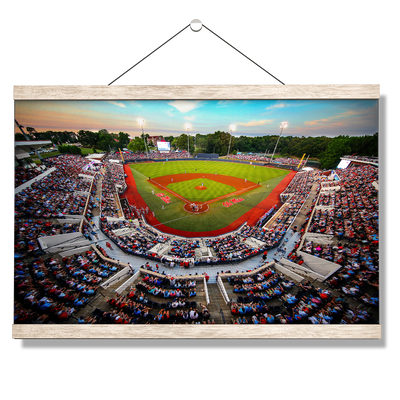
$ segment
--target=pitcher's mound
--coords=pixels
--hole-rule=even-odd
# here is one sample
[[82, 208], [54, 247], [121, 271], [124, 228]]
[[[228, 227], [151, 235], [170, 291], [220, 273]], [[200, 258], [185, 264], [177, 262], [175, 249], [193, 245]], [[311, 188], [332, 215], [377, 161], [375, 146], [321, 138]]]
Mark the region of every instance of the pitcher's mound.
[[208, 188], [204, 186], [196, 186], [195, 189], [200, 190], [205, 190]]

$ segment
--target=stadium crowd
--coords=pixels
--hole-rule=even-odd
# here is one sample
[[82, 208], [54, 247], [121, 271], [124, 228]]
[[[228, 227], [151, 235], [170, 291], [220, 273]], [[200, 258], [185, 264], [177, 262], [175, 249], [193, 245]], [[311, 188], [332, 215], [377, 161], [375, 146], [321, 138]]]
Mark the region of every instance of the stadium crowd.
[[[197, 283], [195, 279], [190, 277], [182, 277], [178, 278], [171, 275], [149, 273], [144, 275], [135, 285], [126, 290], [126, 294], [120, 294], [107, 298], [107, 302], [111, 308], [109, 311], [97, 309], [93, 312], [94, 317], [88, 317], [79, 323], [125, 324], [210, 324], [215, 323], [210, 318], [210, 313], [207, 307], [201, 303], [198, 305], [194, 298], [196, 297]], [[143, 266], [140, 268], [151, 270], [150, 267]]]
[[16, 188], [24, 183], [25, 183], [35, 178], [46, 170], [46, 167], [30, 168], [29, 169], [21, 166], [17, 166], [16, 168], [15, 166], [15, 180], [14, 187]]
[[31, 261], [16, 261], [14, 269], [15, 300], [14, 305], [14, 323], [22, 324], [30, 323], [34, 324], [55, 323], [62, 323], [67, 321], [83, 308], [95, 294], [102, 279], [107, 277], [119, 270], [119, 266], [103, 262], [94, 250], [61, 259], [57, 256], [48, 258], [36, 257]]
[[[178, 152], [171, 151], [167, 152], [162, 152], [153, 150], [148, 152], [140, 152], [122, 151], [123, 160], [127, 162], [132, 161], [136, 161], [152, 159], [176, 159], [189, 158], [193, 156], [185, 150]], [[111, 160], [115, 160], [122, 161], [120, 152], [108, 153], [104, 161], [107, 162]]]
[[[247, 161], [258, 161], [270, 163], [271, 161], [271, 157], [266, 155], [258, 154], [237, 154], [235, 155], [229, 155], [230, 160], [231, 159]], [[295, 159], [287, 157], [278, 157], [273, 159], [272, 163], [285, 165], [298, 166], [300, 162], [300, 159]], [[305, 160], [303, 160], [300, 166], [304, 166], [305, 162]]]
[[[269, 266], [266, 270], [262, 265], [253, 275], [245, 274], [239, 274], [233, 278], [228, 278], [228, 282], [232, 287], [232, 292], [239, 295], [236, 301], [231, 302], [232, 323], [237, 324], [339, 324], [368, 323], [371, 318], [371, 313], [358, 307], [350, 306], [345, 296], [357, 297], [367, 305], [375, 304], [378, 300], [374, 295], [362, 294], [352, 294], [356, 285], [342, 289], [343, 296], [333, 295], [334, 286], [329, 289], [313, 286], [308, 280], [297, 284], [281, 273], [279, 274]], [[276, 304], [276, 300], [280, 301], [279, 305], [271, 305]], [[375, 287], [379, 284], [372, 283]], [[332, 282], [336, 282], [335, 277]]]
[[246, 238], [251, 237], [265, 242], [267, 244], [262, 248], [269, 249], [278, 246], [280, 242], [293, 222], [296, 216], [309, 196], [313, 182], [312, 172], [298, 172], [285, 190], [281, 195], [281, 199], [284, 203], [277, 214], [273, 224], [269, 227], [266, 227], [266, 223], [275, 213], [271, 213], [268, 219], [260, 218], [261, 223], [259, 223], [252, 227], [246, 226], [240, 230], [239, 235]]
[[[86, 238], [91, 239], [93, 234], [90, 222], [95, 202], [96, 185], [101, 176], [102, 182], [100, 227], [104, 234], [124, 252], [163, 262], [167, 259], [170, 267], [188, 268], [190, 258], [195, 264], [208, 263], [216, 264], [238, 262], [279, 246], [311, 192], [314, 183], [318, 183], [317, 191], [320, 196], [315, 198], [300, 232], [304, 234], [309, 221], [308, 232], [335, 236], [333, 244], [320, 244], [316, 241], [306, 241], [300, 251], [337, 264], [342, 267], [325, 282], [331, 287], [369, 307], [379, 306], [379, 211], [378, 192], [373, 183], [378, 180], [378, 169], [370, 165], [356, 166], [334, 171], [340, 180], [331, 182], [322, 173], [298, 172], [281, 196], [281, 202], [262, 217], [254, 227], [245, 225], [236, 233], [202, 241], [213, 254], [206, 260], [195, 255], [201, 244], [198, 240], [181, 239], [158, 232], [147, 225], [142, 218], [151, 210], [120, 203], [119, 195], [126, 189], [123, 166], [109, 161], [118, 159], [119, 153], [107, 155], [101, 170], [88, 168], [90, 161], [75, 155], [63, 155], [46, 159], [47, 167], [56, 167], [55, 171], [39, 180], [15, 195], [15, 304], [15, 323], [58, 323], [67, 321], [88, 303], [102, 282], [120, 269], [118, 265], [103, 262], [97, 254], [91, 251], [62, 259], [45, 257], [37, 239], [42, 237], [81, 231]], [[346, 302], [331, 293], [306, 283], [299, 285], [270, 269], [252, 277], [232, 280], [233, 292], [241, 294], [231, 309], [236, 323], [358, 323], [368, 321], [370, 316], [367, 312], [350, 308]], [[98, 311], [93, 317], [82, 319], [80, 323], [209, 323], [206, 306], [200, 311], [187, 300], [196, 295], [196, 281], [182, 281], [169, 277], [159, 279], [148, 275], [125, 297], [118, 295], [108, 302], [118, 309], [108, 312]], [[24, 171], [16, 167], [15, 186], [35, 178], [40, 172]], [[68, 215], [85, 216], [87, 220], [82, 225], [61, 222]], [[300, 239], [287, 259], [302, 266], [303, 258], [296, 253]], [[157, 301], [148, 300], [148, 295], [171, 300], [155, 314], [150, 311], [160, 308]], [[147, 153], [128, 153], [123, 155], [126, 161], [146, 159]], [[275, 308], [268, 306], [267, 301], [281, 299], [282, 305]], [[153, 249], [158, 245], [169, 247], [163, 255]], [[152, 159], [169, 157], [164, 153], [152, 152]], [[182, 158], [182, 153], [171, 153], [170, 158]], [[324, 190], [332, 186], [340, 186], [338, 191]], [[276, 159], [280, 162], [290, 164], [286, 159]], [[108, 217], [123, 219], [113, 222]], [[274, 216], [273, 223], [266, 224]], [[191, 310], [179, 310], [187, 306]]]
[[375, 167], [368, 165], [360, 167], [351, 167], [345, 170], [337, 172], [340, 177], [340, 191], [337, 192], [321, 193], [318, 203], [319, 205], [332, 206], [332, 208], [317, 209], [314, 214], [309, 228], [309, 232], [319, 233], [333, 235], [339, 238], [366, 240], [374, 244], [378, 244], [379, 238], [378, 190], [371, 184], [378, 179], [377, 175], [378, 171]]
[[[308, 232], [326, 235], [332, 235], [335, 239], [331, 244], [321, 243], [316, 239], [305, 241], [300, 251], [337, 264], [340, 268], [324, 282], [335, 289], [367, 306], [379, 306], [379, 213], [378, 192], [372, 184], [378, 177], [378, 169], [370, 165], [349, 167], [345, 170], [336, 170], [341, 179], [334, 184], [340, 185], [339, 191], [321, 191], [317, 205], [309, 226]], [[301, 266], [304, 262], [301, 255], [296, 254], [299, 242], [287, 258]], [[348, 314], [347, 322], [355, 320], [359, 322], [365, 320], [357, 316], [356, 310], [347, 310]]]
[[[75, 223], [63, 223], [63, 219], [69, 215], [85, 215], [89, 219], [95, 205], [93, 196], [97, 180], [92, 173], [84, 173], [83, 169], [89, 162], [80, 156], [62, 155], [56, 158], [49, 158], [47, 166], [53, 166], [57, 169], [41, 179], [34, 182], [29, 186], [15, 195], [14, 226], [14, 260], [22, 260], [31, 257], [37, 257], [44, 254], [37, 240], [42, 237], [51, 236], [68, 233], [78, 232], [80, 228], [80, 220]], [[91, 230], [88, 225], [82, 224], [82, 233], [87, 236]], [[90, 192], [93, 178], [92, 192]], [[86, 175], [91, 176], [89, 180]]]
[[[164, 243], [169, 240], [169, 236], [160, 234], [153, 230], [142, 222], [139, 222], [139, 226], [127, 220], [110, 222], [103, 216], [100, 221], [100, 227], [104, 234], [122, 250], [127, 253], [142, 256], [149, 257], [160, 261], [160, 256], [150, 252], [150, 249], [158, 243]], [[113, 231], [124, 228], [129, 228], [129, 234], [118, 235]]]
[[101, 204], [101, 212], [103, 216], [107, 216], [115, 218], [123, 217], [123, 213], [120, 204], [118, 193], [122, 193], [126, 188], [126, 184], [124, 178], [123, 166], [121, 165], [110, 163], [105, 163], [103, 166], [103, 177], [102, 181]]

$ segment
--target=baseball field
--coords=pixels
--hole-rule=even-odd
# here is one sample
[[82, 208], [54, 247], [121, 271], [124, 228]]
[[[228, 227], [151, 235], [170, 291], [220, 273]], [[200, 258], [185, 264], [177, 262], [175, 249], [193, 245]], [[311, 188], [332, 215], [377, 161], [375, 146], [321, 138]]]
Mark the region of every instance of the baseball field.
[[178, 234], [189, 233], [185, 236], [206, 236], [206, 233], [215, 234], [235, 229], [245, 222], [254, 223], [269, 209], [279, 202], [279, 195], [289, 183], [295, 173], [286, 170], [238, 163], [198, 160], [200, 161], [172, 161], [145, 163], [135, 163], [124, 166], [128, 188], [125, 194], [129, 201], [140, 207], [149, 208], [150, 212], [146, 214], [146, 218], [150, 224], [163, 231]]

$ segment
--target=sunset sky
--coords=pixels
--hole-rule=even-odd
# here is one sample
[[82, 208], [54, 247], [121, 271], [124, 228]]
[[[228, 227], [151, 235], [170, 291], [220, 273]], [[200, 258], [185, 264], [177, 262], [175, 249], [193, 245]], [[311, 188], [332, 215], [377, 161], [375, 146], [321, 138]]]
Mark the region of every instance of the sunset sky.
[[[185, 124], [190, 123], [192, 127], [189, 133], [194, 134], [199, 133], [203, 134], [212, 133], [218, 130], [228, 131], [231, 124], [236, 124], [235, 135], [256, 136], [279, 134], [281, 122], [288, 121], [288, 127], [282, 134], [286, 136], [302, 136], [371, 135], [378, 131], [378, 100], [372, 100], [240, 100], [191, 100], [149, 101], [15, 101], [15, 117], [20, 125], [33, 127], [39, 132], [48, 130], [77, 132], [81, 129], [95, 131], [106, 129], [110, 132], [117, 133], [121, 131], [128, 133], [131, 137], [140, 135], [141, 131], [137, 121], [139, 117], [145, 120], [144, 132], [150, 135], [176, 136], [186, 132]], [[16, 125], [15, 132], [20, 132]]]

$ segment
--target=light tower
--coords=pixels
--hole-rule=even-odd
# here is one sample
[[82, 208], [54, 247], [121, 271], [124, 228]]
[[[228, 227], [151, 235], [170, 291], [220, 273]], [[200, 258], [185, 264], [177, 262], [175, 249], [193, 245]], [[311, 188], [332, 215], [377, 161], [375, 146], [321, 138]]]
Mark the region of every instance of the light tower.
[[282, 133], [285, 128], [287, 128], [288, 124], [288, 122], [282, 122], [280, 126], [281, 131], [278, 137], [278, 139], [274, 149], [273, 153], [271, 157], [271, 161], [270, 162], [272, 163], [275, 152], [280, 139]]
[[232, 124], [229, 126], [230, 134], [230, 138], [228, 150], [227, 158], [229, 158], [230, 149], [232, 136], [234, 131], [236, 130], [236, 125]]
[[145, 120], [140, 118], [138, 120], [139, 126], [140, 126], [142, 130], [142, 134], [145, 146], [145, 149], [147, 153], [148, 158], [149, 156], [148, 148], [147, 146], [147, 142], [145, 138], [144, 130]]
[[185, 128], [187, 132], [188, 142], [188, 159], [189, 157], [190, 152], [189, 149], [189, 132], [191, 128], [191, 126], [188, 122], [186, 125], [185, 123]]

